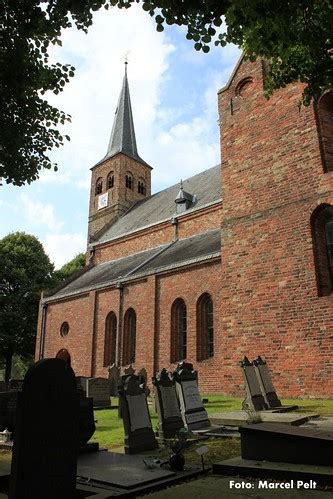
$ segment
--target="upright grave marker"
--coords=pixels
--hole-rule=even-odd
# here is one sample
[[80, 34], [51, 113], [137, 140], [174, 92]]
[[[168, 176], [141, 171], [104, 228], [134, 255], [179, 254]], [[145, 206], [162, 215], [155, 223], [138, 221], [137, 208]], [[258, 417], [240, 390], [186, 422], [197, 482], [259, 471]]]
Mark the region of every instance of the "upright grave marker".
[[147, 402], [146, 395], [144, 390], [140, 383], [139, 377], [135, 375], [126, 375], [121, 378], [119, 389], [119, 395], [125, 434], [125, 454], [134, 454], [146, 450], [152, 450], [158, 447], [158, 445], [152, 427]]
[[75, 378], [73, 370], [62, 359], [48, 359], [39, 361], [29, 369], [25, 377], [22, 392], [18, 392], [18, 399], [11, 473], [10, 491], [9, 498], [14, 499], [21, 498], [47, 499], [75, 498], [77, 454], [79, 438], [78, 433], [78, 413], [79, 403]]
[[243, 402], [243, 408], [244, 410], [248, 409], [258, 411], [260, 411], [268, 408], [264, 398], [262, 392], [256, 372], [254, 364], [250, 362], [246, 355], [243, 360], [239, 363], [242, 370], [243, 377], [245, 384], [246, 394], [246, 398]]
[[268, 369], [267, 364], [259, 355], [253, 362], [254, 367], [255, 366], [259, 382], [265, 399], [269, 408], [274, 408], [282, 406], [281, 402], [277, 396], [277, 394], [272, 382], [272, 380]]
[[193, 365], [185, 362], [180, 362], [173, 374], [173, 378], [176, 383], [176, 388], [180, 404], [181, 413], [184, 424], [191, 430], [196, 430], [210, 426], [210, 422], [206, 411], [204, 408], [198, 388], [198, 383], [197, 372], [193, 370]]
[[102, 408], [106, 408], [111, 406], [110, 393], [110, 387], [108, 378], [104, 378], [98, 377], [100, 378], [88, 378], [86, 381], [86, 396], [93, 399], [93, 403], [94, 407]]
[[154, 392], [159, 423], [159, 435], [163, 438], [173, 438], [180, 428], [184, 426], [180, 411], [179, 403], [177, 398], [175, 382], [170, 376], [164, 368], [162, 371], [152, 378], [152, 380], [154, 387]]
[[120, 373], [120, 368], [115, 365], [117, 364], [114, 364], [108, 368], [108, 376], [110, 392], [110, 396], [115, 397], [119, 396], [118, 395], [118, 384]]

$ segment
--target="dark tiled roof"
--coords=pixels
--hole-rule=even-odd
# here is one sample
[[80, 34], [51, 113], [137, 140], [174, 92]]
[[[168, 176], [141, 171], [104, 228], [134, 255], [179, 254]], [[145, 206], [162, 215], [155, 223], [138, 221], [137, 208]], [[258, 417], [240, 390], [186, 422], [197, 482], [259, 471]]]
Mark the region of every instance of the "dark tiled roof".
[[[97, 241], [92, 244], [96, 245], [114, 239], [150, 225], [156, 224], [169, 219], [176, 214], [176, 207], [175, 200], [179, 191], [179, 183], [172, 186], [138, 202], [126, 213], [101, 235]], [[221, 199], [221, 191], [220, 164], [183, 181], [184, 190], [191, 194], [196, 196], [196, 203], [184, 213], [188, 213], [201, 208], [208, 204], [216, 202]]]
[[115, 114], [113, 126], [107, 152], [104, 158], [96, 164], [97, 165], [119, 153], [123, 153], [135, 159], [148, 166], [138, 154], [135, 133], [131, 104], [126, 68], [121, 90]]
[[220, 230], [213, 230], [185, 239], [174, 242], [143, 252], [132, 255], [116, 260], [100, 264], [92, 268], [47, 299], [45, 301], [57, 299], [86, 291], [112, 283], [114, 284], [120, 280], [124, 281], [142, 276], [160, 272], [167, 269], [198, 262], [216, 256], [220, 253]]

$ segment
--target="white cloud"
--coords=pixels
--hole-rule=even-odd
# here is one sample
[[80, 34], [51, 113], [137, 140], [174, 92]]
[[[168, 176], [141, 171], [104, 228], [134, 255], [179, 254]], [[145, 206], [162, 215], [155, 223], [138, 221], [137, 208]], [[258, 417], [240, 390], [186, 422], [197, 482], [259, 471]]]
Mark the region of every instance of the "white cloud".
[[21, 194], [20, 198], [22, 205], [22, 214], [29, 225], [36, 226], [40, 225], [45, 226], [48, 230], [56, 232], [60, 231], [64, 224], [62, 221], [58, 221], [54, 213], [54, 206], [50, 203], [45, 204], [41, 202], [32, 200], [27, 194]]
[[59, 268], [66, 263], [72, 259], [76, 254], [86, 251], [86, 240], [85, 236], [81, 233], [64, 233], [62, 234], [48, 234], [42, 241], [44, 248], [46, 252], [49, 256], [52, 262], [54, 262], [56, 268]]

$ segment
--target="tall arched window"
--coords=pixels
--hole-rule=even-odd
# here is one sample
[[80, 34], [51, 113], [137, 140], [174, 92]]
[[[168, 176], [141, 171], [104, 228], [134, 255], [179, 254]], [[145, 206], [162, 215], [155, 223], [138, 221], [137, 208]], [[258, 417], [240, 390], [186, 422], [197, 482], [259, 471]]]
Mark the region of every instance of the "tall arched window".
[[129, 308], [126, 312], [124, 318], [124, 323], [123, 346], [122, 365], [124, 366], [135, 362], [136, 338], [136, 314], [133, 308]]
[[317, 118], [318, 130], [320, 142], [323, 165], [324, 172], [328, 172], [333, 171], [333, 91], [328, 91], [323, 94], [318, 101], [317, 106]]
[[145, 184], [143, 180], [141, 178], [138, 182], [138, 193], [145, 195], [146, 193]]
[[116, 316], [114, 312], [110, 312], [106, 317], [105, 326], [105, 331], [104, 354], [104, 364], [103, 362], [104, 367], [109, 366], [115, 363], [116, 355], [116, 349], [117, 327], [117, 320]]
[[326, 296], [332, 293], [333, 289], [333, 206], [326, 204], [322, 204], [314, 211], [311, 217], [311, 225], [313, 244], [315, 266], [318, 292], [318, 296]]
[[197, 302], [197, 361], [201, 361], [208, 358], [213, 357], [214, 353], [214, 347], [213, 306], [213, 302], [211, 296], [207, 293], [202, 294]]
[[125, 184], [127, 188], [132, 189], [133, 189], [133, 177], [131, 173], [129, 172], [127, 172], [125, 178]]
[[100, 177], [96, 180], [95, 189], [95, 194], [97, 195], [101, 193], [102, 193], [103, 186], [103, 182], [101, 177]]
[[107, 181], [107, 185], [108, 189], [110, 189], [114, 187], [114, 172], [112, 171], [108, 174]]
[[183, 299], [179, 298], [175, 300], [171, 308], [171, 349], [170, 362], [174, 363], [186, 359], [187, 353], [187, 314], [186, 305]]

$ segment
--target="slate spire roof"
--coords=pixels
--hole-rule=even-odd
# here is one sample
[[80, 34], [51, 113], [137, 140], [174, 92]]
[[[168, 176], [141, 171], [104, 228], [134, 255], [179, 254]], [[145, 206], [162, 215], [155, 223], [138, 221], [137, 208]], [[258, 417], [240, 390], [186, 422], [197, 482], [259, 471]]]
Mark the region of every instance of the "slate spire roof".
[[149, 166], [139, 155], [137, 149], [134, 125], [127, 74], [127, 60], [125, 63], [125, 72], [121, 91], [119, 97], [118, 104], [116, 110], [111, 134], [106, 155], [98, 164], [114, 156], [119, 153], [123, 153], [139, 161], [145, 165]]

